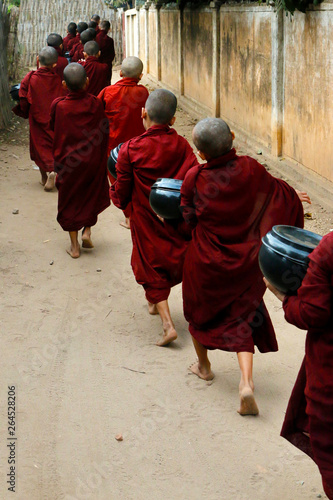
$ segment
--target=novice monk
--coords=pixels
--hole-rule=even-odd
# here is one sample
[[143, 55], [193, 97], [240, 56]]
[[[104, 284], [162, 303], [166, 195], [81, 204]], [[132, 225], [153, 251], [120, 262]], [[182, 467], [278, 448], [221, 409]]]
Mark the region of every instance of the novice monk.
[[65, 68], [64, 75], [64, 86], [70, 91], [67, 96], [54, 100], [51, 109], [51, 127], [54, 131], [53, 153], [54, 157], [54, 168], [57, 174], [56, 183], [59, 193], [57, 219], [63, 230], [69, 232], [71, 246], [67, 251], [72, 258], [78, 258], [80, 254], [80, 248], [78, 240], [78, 231], [83, 227], [82, 242], [82, 248], [93, 248], [91, 237], [91, 226], [96, 224], [98, 215], [109, 206], [110, 202], [108, 192], [109, 187], [107, 179], [107, 152], [108, 124], [102, 105], [96, 97], [86, 92], [89, 82], [85, 70], [80, 64], [72, 63]]
[[80, 62], [85, 69], [89, 79], [89, 83], [88, 92], [96, 96], [105, 88], [107, 84], [108, 70], [108, 66], [105, 64], [99, 62], [100, 50], [98, 44], [94, 41], [88, 41], [84, 46], [84, 53], [83, 51], [85, 61]]
[[82, 33], [88, 29], [88, 24], [85, 22], [79, 22], [77, 26], [77, 34], [75, 38], [69, 42], [69, 55], [71, 58], [74, 54], [75, 50], [75, 46], [81, 43], [81, 37], [80, 39], [81, 33]]
[[254, 345], [262, 352], [277, 351], [278, 347], [273, 327], [263, 299], [265, 289], [258, 263], [258, 254], [262, 237], [276, 224], [303, 226], [303, 208], [295, 190], [283, 181], [273, 177], [255, 160], [246, 156], [239, 157], [232, 147], [234, 135], [222, 119], [209, 118], [198, 122], [193, 131], [193, 139], [200, 157], [208, 162], [189, 170], [181, 189], [181, 205], [184, 219], [193, 228], [192, 237], [184, 263], [183, 284], [184, 312], [199, 361], [190, 367], [192, 372], [204, 380], [210, 380], [214, 377], [207, 354], [207, 349], [218, 349], [237, 352], [241, 373], [239, 414], [244, 415], [257, 415], [258, 409], [253, 394], [254, 388], [252, 372]]
[[95, 14], [93, 16], [92, 14], [91, 21], [96, 23], [96, 28], [95, 28], [97, 32], [97, 35], [100, 31], [100, 26], [99, 28], [100, 20], [100, 16]]
[[[47, 38], [47, 45], [51, 47], [55, 48], [58, 54], [58, 58], [56, 68], [55, 66], [54, 70], [60, 77], [62, 81], [63, 78], [63, 72], [68, 63], [68, 60], [64, 57], [63, 56], [63, 41], [62, 37], [58, 34], [54, 33], [51, 33]], [[37, 63], [37, 67], [38, 69], [38, 65]]]
[[325, 492], [329, 499], [333, 500], [333, 233], [331, 232], [322, 239], [318, 246], [309, 256], [310, 261], [307, 273], [296, 296], [286, 296], [277, 290], [265, 280], [267, 287], [282, 301], [286, 320], [301, 329], [307, 330], [305, 357], [296, 382], [289, 402], [281, 435], [301, 450], [309, 455], [316, 463], [321, 473]]
[[76, 23], [72, 22], [68, 23], [67, 32], [68, 33], [66, 37], [65, 36], [63, 40], [63, 44], [64, 52], [65, 52], [69, 51], [71, 48], [71, 43], [70, 42], [75, 40], [76, 35], [77, 31], [77, 27]]
[[163, 346], [168, 344], [178, 337], [171, 318], [167, 300], [172, 286], [181, 282], [184, 256], [187, 248], [186, 240], [172, 227], [167, 228], [151, 209], [149, 202], [150, 187], [160, 177], [166, 177], [183, 179], [188, 169], [197, 163], [191, 147], [186, 140], [170, 127], [174, 124], [177, 99], [170, 91], [159, 89], [151, 93], [142, 112], [143, 121], [146, 132], [141, 135], [126, 142], [120, 149], [117, 165], [117, 181], [111, 187], [111, 199], [116, 206], [124, 210], [132, 202], [131, 229], [133, 248], [131, 262], [136, 281], [144, 287], [150, 314], [160, 314], [163, 325], [163, 337], [156, 345]]
[[58, 58], [58, 53], [53, 47], [45, 47], [40, 52], [37, 59], [39, 66], [39, 70], [29, 72], [23, 80], [19, 91], [20, 101], [19, 105], [13, 108], [14, 113], [25, 118], [29, 118], [30, 134], [30, 156], [39, 168], [41, 173], [41, 181], [45, 191], [51, 191], [54, 186], [53, 157], [52, 153], [53, 133], [49, 126], [51, 104], [55, 98], [63, 95], [64, 93], [59, 75], [54, 72]]
[[114, 42], [112, 38], [107, 35], [109, 31], [111, 26], [109, 21], [103, 20], [101, 23], [101, 28], [96, 37], [96, 41], [99, 45], [101, 50], [101, 56], [100, 61], [107, 64], [109, 68], [108, 84], [111, 84], [112, 70], [112, 63], [115, 57]]
[[[102, 101], [109, 120], [109, 128], [108, 157], [111, 150], [120, 144], [134, 137], [141, 135], [145, 130], [141, 116], [141, 112], [149, 95], [148, 90], [143, 86], [138, 84], [142, 77], [143, 67], [143, 63], [139, 58], [131, 56], [125, 59], [122, 63], [120, 75], [123, 78], [115, 84], [107, 87], [98, 96]], [[130, 206], [124, 211], [125, 221], [121, 223], [122, 226], [129, 229]], [[110, 183], [114, 183], [115, 179], [109, 174]]]
[[80, 43], [75, 45], [70, 54], [71, 58], [71, 62], [75, 62], [84, 61], [84, 46], [87, 42], [92, 41], [93, 41], [95, 35], [93, 34], [91, 30], [87, 29], [87, 30], [83, 31], [80, 36]]

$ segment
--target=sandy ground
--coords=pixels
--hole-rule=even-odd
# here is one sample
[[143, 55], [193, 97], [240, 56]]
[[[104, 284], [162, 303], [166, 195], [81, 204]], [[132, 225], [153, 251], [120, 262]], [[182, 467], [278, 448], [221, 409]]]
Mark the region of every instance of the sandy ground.
[[[1, 329], [0, 403], [1, 407], [0, 498], [26, 500], [90, 499], [97, 500], [293, 500], [325, 498], [317, 468], [311, 460], [279, 436], [289, 396], [303, 356], [305, 333], [285, 323], [280, 305], [274, 297], [267, 295], [267, 303], [277, 331], [280, 348], [278, 353], [255, 356], [256, 397], [260, 410], [259, 417], [241, 417], [237, 414], [239, 371], [235, 354], [216, 351], [210, 354], [216, 379], [208, 384], [189, 374], [187, 367], [196, 359], [182, 311], [181, 287], [175, 287], [170, 298], [171, 310], [180, 339], [168, 348], [157, 348], [155, 343], [161, 332], [160, 319], [148, 315], [143, 291], [135, 282], [130, 265], [131, 243], [130, 232], [119, 226], [123, 214], [112, 206], [103, 213], [93, 231], [94, 249], [83, 251], [80, 259], [72, 260], [65, 252], [68, 237], [56, 222], [57, 192], [45, 193], [39, 183], [39, 175], [29, 158], [27, 143], [27, 123], [20, 120], [0, 143], [0, 159]], [[16, 494], [8, 492], [7, 475], [8, 471], [7, 386], [16, 387]], [[314, 205], [306, 210], [311, 211], [313, 220], [306, 221], [306, 226], [323, 234], [333, 227], [332, 214], [314, 197]], [[188, 138], [196, 119], [179, 110], [176, 129]], [[124, 439], [120, 443], [114, 438], [120, 432]]]

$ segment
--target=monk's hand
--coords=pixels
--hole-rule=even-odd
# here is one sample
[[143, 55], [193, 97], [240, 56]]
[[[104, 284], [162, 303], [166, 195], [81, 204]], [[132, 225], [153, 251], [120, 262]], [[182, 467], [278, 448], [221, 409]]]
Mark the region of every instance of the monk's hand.
[[306, 192], [303, 192], [296, 190], [296, 192], [301, 202], [305, 202], [311, 204], [311, 200], [309, 196]]
[[282, 302], [283, 302], [286, 296], [285, 294], [284, 294], [276, 288], [265, 278], [263, 278], [263, 280], [267, 288]]

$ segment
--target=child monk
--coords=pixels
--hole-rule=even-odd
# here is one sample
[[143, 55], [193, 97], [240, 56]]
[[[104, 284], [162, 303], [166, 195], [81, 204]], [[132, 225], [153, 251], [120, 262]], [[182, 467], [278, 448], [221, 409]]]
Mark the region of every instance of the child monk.
[[70, 22], [67, 27], [67, 34], [63, 39], [63, 48], [65, 53], [71, 49], [71, 46], [70, 46], [73, 42], [71, 44], [71, 41], [75, 40], [76, 35], [77, 31], [77, 26], [75, 22]]
[[100, 26], [99, 28], [100, 22], [100, 16], [96, 14], [94, 14], [93, 16], [92, 14], [91, 21], [94, 22], [95, 22], [97, 26], [96, 27], [97, 35], [100, 31]]
[[296, 296], [285, 296], [265, 280], [267, 287], [282, 301], [286, 320], [292, 324], [303, 330], [307, 330], [305, 357], [292, 393], [287, 410], [281, 434], [285, 438], [312, 458], [316, 463], [321, 473], [325, 492], [329, 499], [333, 500], [333, 234], [332, 232], [322, 238], [318, 246], [309, 256], [310, 261], [307, 273]]
[[107, 156], [108, 122], [100, 101], [94, 96], [86, 92], [89, 82], [84, 68], [79, 63], [71, 63], [64, 70], [64, 85], [69, 92], [66, 97], [59, 98], [54, 101], [51, 108], [51, 127], [54, 132], [53, 152], [54, 158], [54, 168], [57, 174], [56, 183], [59, 192], [58, 203], [58, 214], [57, 219], [63, 230], [69, 232], [71, 245], [67, 252], [73, 258], [78, 258], [80, 254], [80, 246], [78, 240], [78, 232], [83, 227], [82, 238], [82, 248], [93, 248], [91, 237], [91, 226], [96, 224], [98, 215], [109, 206], [110, 202], [108, 193], [109, 187], [107, 177]]
[[112, 38], [108, 36], [111, 26], [109, 21], [103, 20], [100, 25], [100, 30], [97, 34], [96, 41], [99, 45], [101, 50], [101, 56], [100, 60], [108, 65], [109, 69], [108, 80], [108, 84], [112, 83], [111, 82], [112, 72], [112, 63], [115, 57], [114, 42]]
[[218, 349], [237, 353], [241, 373], [240, 390], [240, 415], [255, 415], [259, 412], [254, 396], [254, 387], [252, 371], [254, 346], [264, 353], [278, 350], [275, 334], [263, 297], [265, 289], [258, 263], [258, 254], [262, 237], [276, 224], [303, 226], [303, 207], [295, 190], [283, 181], [273, 177], [255, 160], [246, 156], [238, 156], [232, 146], [234, 137], [227, 124], [221, 119], [207, 118], [196, 125], [193, 131], [193, 140], [200, 157], [207, 162], [190, 170], [186, 176], [181, 189], [181, 206], [185, 220], [192, 228], [192, 238], [185, 258], [183, 280], [184, 312], [199, 361], [190, 367], [191, 371], [203, 380], [210, 380], [214, 377], [206, 349]]
[[74, 54], [76, 45], [80, 44], [81, 40], [81, 33], [88, 29], [88, 24], [85, 22], [79, 22], [77, 25], [77, 34], [74, 40], [71, 40], [69, 43], [69, 57], [72, 58]]
[[[141, 135], [145, 130], [141, 116], [141, 112], [149, 95], [148, 91], [143, 85], [139, 85], [143, 72], [143, 63], [139, 58], [131, 56], [123, 60], [120, 72], [122, 79], [115, 84], [105, 88], [98, 96], [102, 101], [109, 120], [109, 128], [108, 157], [111, 150], [120, 144], [134, 137]], [[126, 221], [121, 223], [122, 226], [129, 229], [130, 205], [124, 212]], [[110, 182], [114, 184], [114, 178], [109, 175]]]
[[107, 84], [108, 70], [108, 66], [105, 64], [99, 62], [100, 50], [98, 44], [94, 41], [89, 41], [84, 45], [84, 49], [83, 53], [85, 61], [80, 62], [85, 69], [89, 79], [89, 83], [88, 92], [96, 96], [105, 88]]
[[83, 61], [85, 60], [84, 55], [84, 45], [88, 42], [93, 40], [95, 36], [90, 29], [87, 29], [80, 34], [80, 43], [76, 44], [72, 50], [70, 54], [71, 60], [71, 62], [78, 62], [82, 60]]
[[29, 118], [30, 134], [30, 155], [31, 159], [39, 167], [41, 175], [41, 181], [45, 191], [51, 191], [54, 187], [54, 180], [52, 147], [53, 143], [53, 131], [49, 128], [50, 111], [51, 105], [54, 99], [64, 94], [60, 77], [54, 71], [58, 58], [58, 52], [52, 47], [45, 47], [40, 52], [37, 59], [39, 67], [38, 71], [30, 71], [22, 81], [19, 93], [20, 101], [19, 105], [12, 109], [14, 113], [25, 118]]
[[[57, 63], [54, 69], [55, 73], [56, 72], [60, 77], [62, 81], [63, 76], [63, 72], [68, 63], [68, 61], [63, 55], [63, 40], [61, 36], [56, 33], [52, 33], [48, 35], [47, 40], [47, 45], [51, 47], [55, 48], [58, 54], [58, 58]], [[37, 69], [39, 66], [37, 62], [37, 64]]]
[[111, 187], [111, 199], [115, 205], [123, 210], [132, 202], [131, 231], [133, 246], [131, 264], [137, 282], [142, 285], [145, 291], [150, 314], [160, 314], [163, 327], [163, 335], [157, 345], [164, 346], [175, 340], [177, 335], [169, 310], [168, 299], [171, 287], [181, 282], [184, 258], [188, 243], [173, 227], [167, 228], [151, 209], [149, 202], [150, 187], [160, 177], [165, 177], [183, 179], [187, 171], [197, 163], [195, 156], [188, 142], [170, 127], [174, 124], [177, 100], [173, 93], [160, 88], [150, 94], [142, 111], [143, 124], [147, 132], [126, 142], [120, 149], [117, 164], [117, 181]]

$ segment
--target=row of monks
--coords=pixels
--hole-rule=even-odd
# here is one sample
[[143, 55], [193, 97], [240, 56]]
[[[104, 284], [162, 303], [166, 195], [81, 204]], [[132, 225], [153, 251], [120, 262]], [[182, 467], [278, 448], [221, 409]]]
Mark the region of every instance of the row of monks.
[[[143, 71], [141, 59], [128, 56], [122, 63], [119, 82], [109, 86], [110, 67], [102, 88], [97, 89], [98, 72], [89, 71], [91, 66], [102, 68], [109, 63], [100, 61], [104, 46], [100, 39], [108, 37], [109, 24], [104, 20], [94, 40], [87, 40], [87, 30], [70, 22], [67, 35], [58, 47], [51, 44], [41, 50], [38, 57], [39, 70], [28, 73], [21, 83], [19, 104], [14, 109], [15, 113], [30, 120], [30, 158], [40, 167], [42, 184], [47, 191], [55, 184], [58, 190], [58, 222], [70, 238], [69, 256], [80, 257], [79, 231], [83, 248], [93, 248], [91, 230], [101, 212], [110, 206], [110, 197], [114, 205], [125, 212], [126, 226], [130, 228], [133, 245], [131, 264], [136, 280], [144, 288], [149, 314], [160, 314], [163, 332], [157, 346], [166, 346], [177, 339], [177, 333], [169, 310], [168, 299], [172, 286], [182, 282], [184, 313], [198, 359], [189, 369], [205, 382], [214, 378], [207, 352], [212, 349], [237, 352], [241, 375], [239, 387], [240, 415], [257, 415], [259, 411], [254, 395], [253, 356], [255, 345], [262, 354], [278, 350], [275, 332], [263, 300], [266, 287], [257, 261], [261, 238], [276, 224], [303, 226], [303, 201], [310, 201], [306, 193], [297, 192], [285, 182], [270, 175], [262, 165], [249, 156], [239, 156], [233, 146], [234, 134], [222, 119], [206, 118], [193, 127], [193, 141], [204, 164], [199, 164], [190, 144], [173, 129], [178, 99], [169, 91], [160, 88], [150, 94], [140, 82]], [[325, 237], [311, 258], [309, 272], [297, 297], [285, 297], [269, 286], [282, 299], [287, 320], [309, 331], [308, 361], [303, 365], [287, 411], [283, 435], [315, 459], [323, 476], [325, 489], [331, 500], [333, 485], [333, 383], [332, 280], [333, 258], [326, 259], [323, 270], [322, 256], [333, 243], [332, 234]], [[149, 198], [151, 186], [160, 177], [181, 179], [181, 217], [176, 220], [162, 220], [150, 209]], [[121, 143], [117, 164], [117, 180], [110, 186], [107, 175], [107, 159], [110, 151]], [[78, 51], [78, 61], [59, 67], [60, 52], [65, 48], [74, 57]], [[311, 354], [315, 343], [315, 357]], [[320, 380], [315, 374], [321, 372]]]

